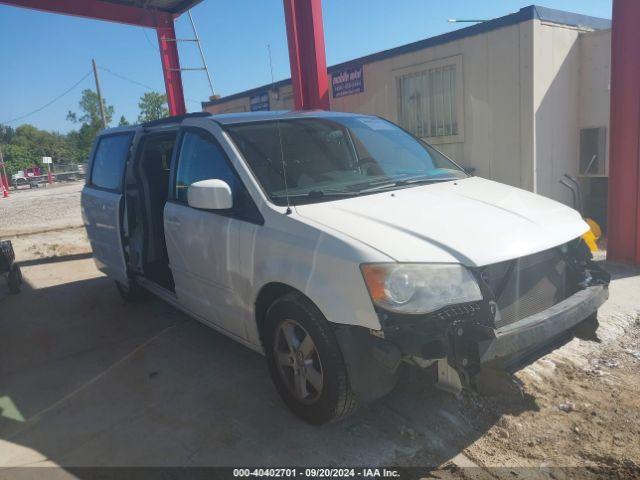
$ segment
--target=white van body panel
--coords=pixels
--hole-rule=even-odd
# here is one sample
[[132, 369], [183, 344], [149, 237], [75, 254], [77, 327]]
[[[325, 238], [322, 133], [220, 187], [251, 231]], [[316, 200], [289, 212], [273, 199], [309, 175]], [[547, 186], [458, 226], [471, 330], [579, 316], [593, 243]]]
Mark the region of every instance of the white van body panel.
[[270, 211], [265, 217], [265, 226], [255, 226], [252, 238], [242, 238], [243, 262], [249, 290], [247, 297], [252, 302], [246, 306], [249, 313], [249, 338], [259, 341], [253, 313], [253, 304], [264, 286], [271, 283], [282, 283], [303, 292], [322, 312], [328, 320], [334, 323], [360, 326], [380, 330], [380, 324], [361, 274], [360, 265], [364, 263], [392, 261], [389, 257], [362, 243], [349, 238], [342, 234], [320, 226], [314, 225], [293, 213], [287, 216], [283, 209]]
[[483, 266], [536, 253], [559, 245], [579, 237], [589, 229], [578, 212], [560, 203], [524, 190], [477, 177], [402, 189], [383, 193], [296, 207], [297, 212], [302, 216], [344, 233], [387, 254], [398, 262], [459, 263], [468, 266]]
[[95, 262], [98, 269], [112, 278], [125, 284], [128, 282], [126, 265], [123, 252], [121, 222], [122, 194], [103, 190], [88, 186], [84, 186], [81, 195], [81, 206], [83, 219], [92, 249]]

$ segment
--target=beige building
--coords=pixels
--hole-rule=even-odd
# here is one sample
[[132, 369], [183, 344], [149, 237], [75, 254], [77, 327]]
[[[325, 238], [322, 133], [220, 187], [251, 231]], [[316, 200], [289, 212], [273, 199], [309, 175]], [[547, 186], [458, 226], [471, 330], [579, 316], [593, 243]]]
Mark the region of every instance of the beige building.
[[[608, 150], [611, 21], [531, 5], [515, 13], [448, 33], [329, 67], [330, 109], [378, 115], [395, 122], [432, 144], [464, 166], [474, 168], [477, 175], [527, 189], [572, 205], [572, 194], [558, 182], [565, 173], [582, 177], [588, 214], [605, 223]], [[223, 113], [266, 109], [277, 110], [294, 108], [290, 79], [203, 103], [204, 111]]]

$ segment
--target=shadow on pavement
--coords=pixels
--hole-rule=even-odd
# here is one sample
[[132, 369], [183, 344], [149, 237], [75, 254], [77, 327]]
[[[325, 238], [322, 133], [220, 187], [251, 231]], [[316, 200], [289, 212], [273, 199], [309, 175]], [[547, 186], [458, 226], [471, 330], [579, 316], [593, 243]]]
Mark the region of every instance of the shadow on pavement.
[[39, 258], [27, 260], [18, 261], [17, 263], [22, 267], [55, 263], [65, 262], [84, 259], [91, 258], [93, 256], [92, 252], [87, 252], [85, 253], [72, 254], [61, 256], [56, 256]]

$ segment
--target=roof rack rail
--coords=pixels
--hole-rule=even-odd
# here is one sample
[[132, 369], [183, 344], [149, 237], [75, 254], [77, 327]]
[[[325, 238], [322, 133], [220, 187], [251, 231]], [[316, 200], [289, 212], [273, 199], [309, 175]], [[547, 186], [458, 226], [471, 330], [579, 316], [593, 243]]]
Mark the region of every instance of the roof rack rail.
[[171, 116], [148, 122], [141, 124], [141, 126], [145, 128], [152, 127], [160, 125], [173, 123], [177, 123], [187, 118], [202, 117], [207, 117], [212, 115], [208, 112], [193, 112], [182, 115]]

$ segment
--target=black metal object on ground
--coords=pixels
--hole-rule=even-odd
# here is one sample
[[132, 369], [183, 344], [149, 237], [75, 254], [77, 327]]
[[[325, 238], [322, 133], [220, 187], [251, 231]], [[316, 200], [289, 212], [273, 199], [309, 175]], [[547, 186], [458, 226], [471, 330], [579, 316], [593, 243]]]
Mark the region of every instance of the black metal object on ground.
[[19, 293], [22, 282], [22, 276], [20, 268], [15, 262], [15, 254], [10, 240], [0, 241], [0, 275], [6, 275], [7, 282], [10, 293]]

